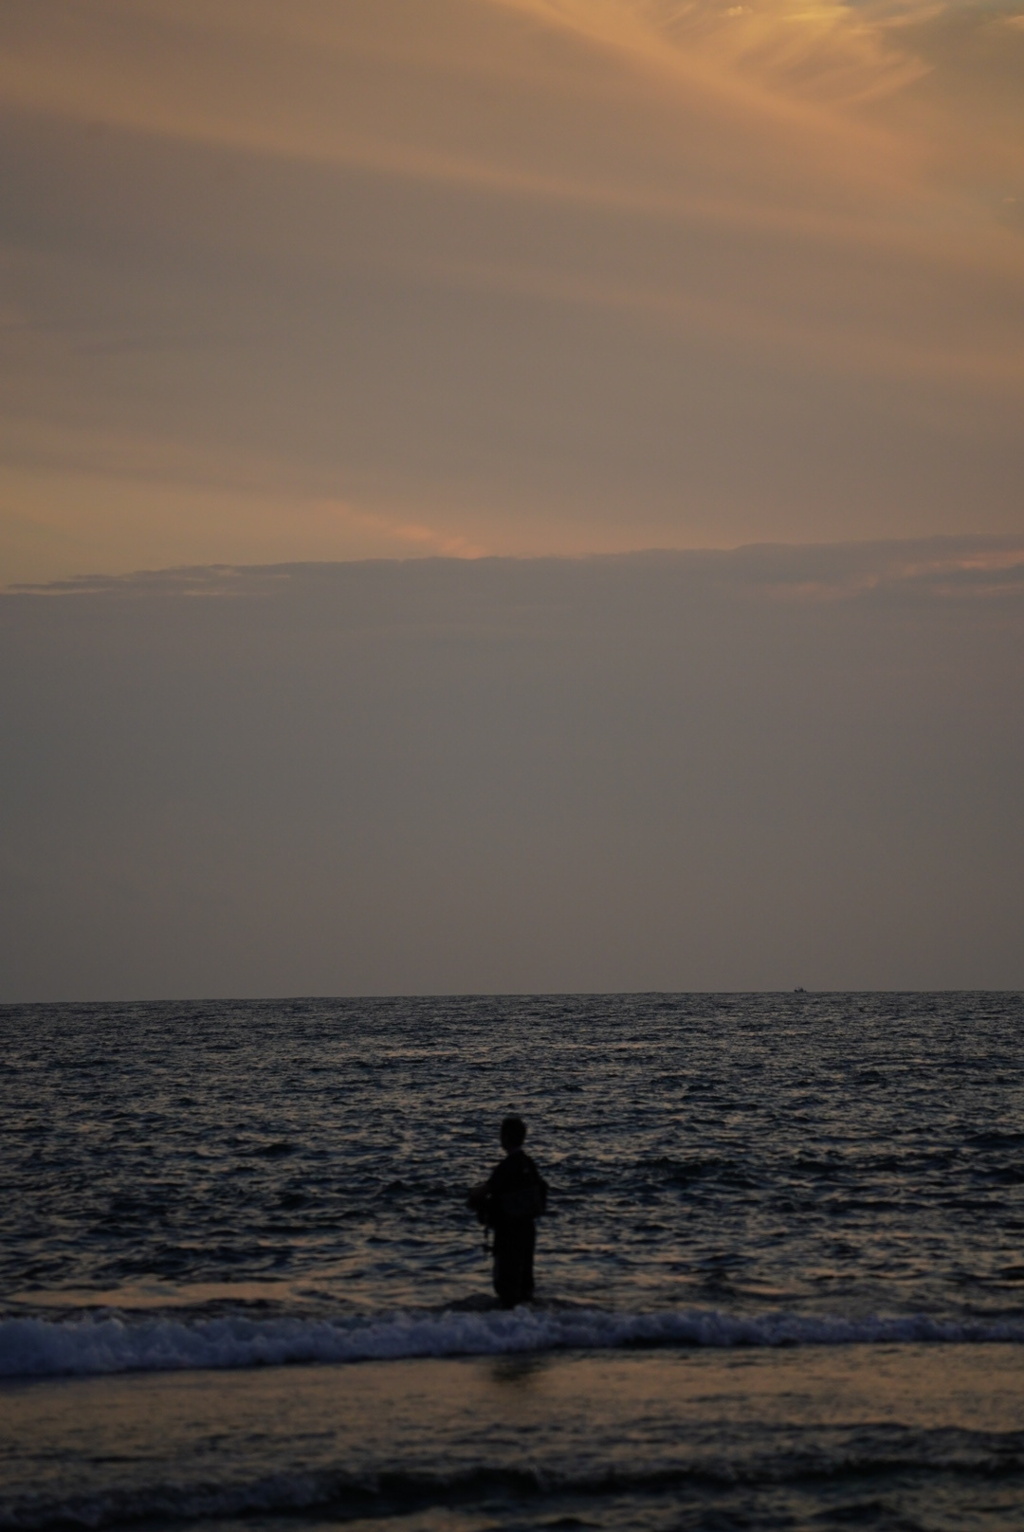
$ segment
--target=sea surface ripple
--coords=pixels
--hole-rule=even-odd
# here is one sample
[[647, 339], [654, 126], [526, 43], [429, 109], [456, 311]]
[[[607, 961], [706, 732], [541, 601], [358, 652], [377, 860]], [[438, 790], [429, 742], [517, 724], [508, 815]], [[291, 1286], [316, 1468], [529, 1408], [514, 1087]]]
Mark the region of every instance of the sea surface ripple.
[[18, 1189], [0, 1205], [0, 1283], [6, 1316], [114, 1308], [138, 1315], [185, 1307], [199, 1318], [229, 1311], [335, 1319], [452, 1306], [489, 1288], [480, 1232], [464, 1207], [465, 1190], [497, 1159], [496, 1126], [505, 1110], [520, 1110], [553, 1193], [537, 1256], [541, 1301], [626, 1314], [706, 1308], [735, 1319], [775, 1311], [850, 1321], [917, 1316], [939, 1323], [1016, 1321], [1024, 1299], [1024, 996], [986, 994], [795, 994], [264, 1001], [191, 1004], [9, 1006], [0, 1010], [5, 1066], [0, 1079], [5, 1184]]

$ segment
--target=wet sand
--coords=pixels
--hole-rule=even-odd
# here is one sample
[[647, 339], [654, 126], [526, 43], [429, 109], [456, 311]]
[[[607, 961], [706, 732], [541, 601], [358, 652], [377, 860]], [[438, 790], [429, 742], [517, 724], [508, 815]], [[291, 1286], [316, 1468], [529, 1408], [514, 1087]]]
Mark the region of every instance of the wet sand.
[[925, 1525], [1024, 1526], [1020, 1466], [1024, 1435], [1024, 1375], [1017, 1347], [993, 1345], [855, 1346], [781, 1350], [533, 1355], [130, 1375], [10, 1384], [0, 1390], [3, 1498], [25, 1525], [159, 1523], [186, 1515], [227, 1527], [240, 1513], [263, 1522], [301, 1513], [306, 1522], [367, 1519], [408, 1528], [552, 1525], [558, 1514], [593, 1524], [656, 1526], [722, 1500], [767, 1516], [766, 1501], [790, 1507], [780, 1525], [797, 1525], [805, 1513], [821, 1526], [870, 1489], [884, 1518], [921, 1493], [948, 1510]]

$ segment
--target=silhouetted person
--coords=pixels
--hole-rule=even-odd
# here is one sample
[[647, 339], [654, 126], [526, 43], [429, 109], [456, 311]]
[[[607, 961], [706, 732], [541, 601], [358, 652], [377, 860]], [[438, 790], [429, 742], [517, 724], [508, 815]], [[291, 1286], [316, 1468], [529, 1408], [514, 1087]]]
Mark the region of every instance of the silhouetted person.
[[468, 1202], [482, 1224], [493, 1230], [493, 1284], [502, 1308], [511, 1308], [532, 1298], [534, 1289], [533, 1265], [535, 1244], [535, 1218], [545, 1211], [548, 1189], [535, 1164], [523, 1149], [527, 1128], [519, 1116], [507, 1116], [501, 1124], [500, 1141], [506, 1155], [487, 1180], [470, 1192]]

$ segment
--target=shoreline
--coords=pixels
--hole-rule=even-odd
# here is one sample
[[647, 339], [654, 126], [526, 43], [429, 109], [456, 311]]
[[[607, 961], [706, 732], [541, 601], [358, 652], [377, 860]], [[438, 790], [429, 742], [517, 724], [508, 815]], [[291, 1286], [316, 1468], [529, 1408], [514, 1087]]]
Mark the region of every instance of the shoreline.
[[0, 1385], [0, 1438], [4, 1444], [0, 1525], [24, 1527], [154, 1525], [171, 1520], [221, 1526], [232, 1517], [372, 1518], [376, 1527], [457, 1503], [501, 1520], [511, 1505], [588, 1501], [607, 1508], [623, 1495], [650, 1505], [681, 1496], [806, 1496], [813, 1481], [847, 1495], [869, 1478], [909, 1494], [927, 1478], [942, 1482], [944, 1496], [974, 1495], [983, 1480], [1019, 1497], [1024, 1486], [1024, 1377], [1015, 1348], [999, 1345], [866, 1345], [775, 1350], [538, 1353], [486, 1358], [438, 1358], [20, 1381]]

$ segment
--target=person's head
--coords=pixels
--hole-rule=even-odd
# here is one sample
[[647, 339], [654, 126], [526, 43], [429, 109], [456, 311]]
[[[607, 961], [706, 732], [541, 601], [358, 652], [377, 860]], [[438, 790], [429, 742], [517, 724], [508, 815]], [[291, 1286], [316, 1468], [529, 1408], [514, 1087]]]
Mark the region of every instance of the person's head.
[[500, 1141], [503, 1148], [508, 1152], [521, 1148], [526, 1138], [526, 1125], [520, 1117], [513, 1115], [505, 1117], [502, 1122], [500, 1132]]

